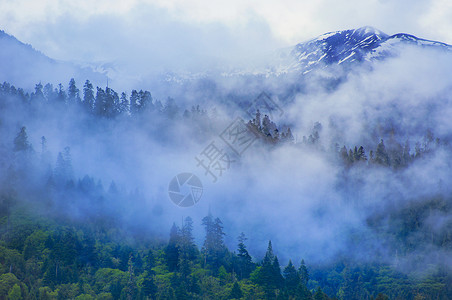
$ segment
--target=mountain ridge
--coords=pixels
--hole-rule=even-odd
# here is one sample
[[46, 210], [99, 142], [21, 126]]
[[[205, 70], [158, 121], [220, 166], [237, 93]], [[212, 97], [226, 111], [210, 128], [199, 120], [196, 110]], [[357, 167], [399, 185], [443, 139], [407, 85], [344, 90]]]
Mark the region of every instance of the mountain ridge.
[[11, 35], [0, 29], [0, 82], [6, 81], [12, 84], [30, 88], [40, 82], [49, 82], [55, 84], [69, 82], [70, 78], [74, 78], [80, 83], [87, 79], [97, 82], [105, 82], [105, 74], [95, 71], [91, 68], [87, 67], [83, 67], [70, 62], [56, 60], [49, 57], [40, 51], [35, 49], [32, 45], [24, 43]]
[[[328, 32], [311, 39], [277, 51], [267, 57], [260, 63], [247, 66], [231, 66], [226, 69], [216, 71], [212, 70], [194, 73], [189, 71], [185, 72], [167, 72], [154, 77], [160, 83], [180, 85], [189, 82], [194, 82], [208, 78], [231, 78], [244, 76], [251, 77], [278, 77], [289, 74], [297, 76], [302, 76], [316, 70], [321, 70], [333, 66], [339, 66], [347, 70], [356, 65], [364, 63], [369, 64], [399, 55], [403, 46], [411, 46], [452, 51], [452, 46], [442, 42], [419, 38], [413, 35], [405, 33], [398, 33], [389, 35], [371, 26], [366, 26], [359, 28]], [[105, 67], [108, 63], [101, 66], [88, 62], [81, 64], [57, 61], [10, 35], [0, 29], [0, 61], [3, 65], [0, 69], [0, 81], [5, 81], [24, 86], [32, 86], [40, 81], [58, 83], [63, 79], [68, 81], [73, 76], [79, 82], [89, 79], [98, 83], [105, 83], [106, 77], [113, 78], [127, 77], [127, 73], [120, 75], [120, 71], [110, 67]], [[145, 74], [143, 78], [147, 78]]]
[[445, 43], [419, 38], [413, 35], [404, 33], [398, 33], [393, 35], [389, 35], [379, 30], [369, 26], [365, 26], [357, 29], [343, 30], [326, 33], [305, 42], [299, 43], [293, 47], [291, 55], [294, 59], [293, 65], [288, 68], [291, 71], [301, 71], [306, 74], [320, 65], [331, 65], [335, 64], [339, 65], [346, 63], [370, 61], [396, 55], [396, 48], [402, 45], [414, 45], [422, 47], [430, 47], [452, 51], [452, 46]]

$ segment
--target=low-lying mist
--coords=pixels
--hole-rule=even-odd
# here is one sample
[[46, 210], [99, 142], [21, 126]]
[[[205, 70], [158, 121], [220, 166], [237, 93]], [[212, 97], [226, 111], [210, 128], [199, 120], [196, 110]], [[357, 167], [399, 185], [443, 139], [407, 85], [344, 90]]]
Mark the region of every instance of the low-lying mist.
[[[407, 271], [418, 268], [421, 262], [451, 266], [451, 255], [444, 250], [442, 240], [451, 232], [450, 203], [452, 169], [450, 165], [452, 153], [449, 143], [452, 134], [449, 113], [452, 109], [452, 57], [447, 53], [407, 47], [399, 56], [375, 63], [371, 69], [357, 67], [344, 74], [335, 88], [323, 88], [329, 70], [304, 78], [298, 92], [284, 90], [278, 85], [271, 85], [272, 77], [265, 80], [268, 85], [257, 85], [234, 94], [238, 86], [217, 78], [215, 92], [205, 98], [199, 110], [190, 107], [204, 90], [189, 90], [183, 98], [175, 99], [178, 109], [172, 106], [172, 100], [158, 99], [164, 106], [139, 115], [123, 114], [112, 119], [91, 116], [79, 108], [37, 103], [23, 104], [18, 101], [3, 101], [0, 117], [1, 148], [3, 153], [1, 177], [5, 183], [9, 166], [17, 163], [18, 155], [13, 150], [13, 140], [24, 125], [37, 161], [41, 155], [41, 137], [45, 136], [50, 157], [51, 169], [55, 169], [58, 153], [70, 147], [75, 184], [86, 175], [101, 181], [106, 191], [112, 181], [125, 198], [115, 202], [111, 217], [121, 219], [124, 227], [139, 233], [166, 237], [173, 222], [180, 223], [183, 217], [191, 216], [195, 222], [195, 231], [198, 245], [202, 244], [203, 234], [201, 219], [210, 212], [223, 220], [226, 234], [225, 240], [230, 249], [235, 249], [236, 237], [243, 231], [248, 236], [250, 253], [259, 261], [268, 241], [272, 240], [275, 252], [285, 264], [289, 258], [298, 262], [302, 257], [313, 264], [325, 264], [341, 259], [357, 262], [379, 262], [393, 264]], [[262, 136], [226, 169], [215, 183], [195, 159], [211, 142], [221, 143], [220, 134], [239, 115], [247, 121], [251, 119], [239, 103], [252, 103], [261, 91], [269, 93], [285, 113], [273, 120], [281, 131], [290, 126], [295, 140], [275, 143]], [[173, 205], [168, 196], [168, 185], [173, 176], [183, 172], [195, 173], [201, 180], [205, 189], [200, 202], [191, 207], [183, 208]], [[382, 139], [388, 152], [404, 147], [411, 162], [400, 167], [371, 163], [370, 149], [375, 154]], [[71, 199], [71, 205], [64, 206], [65, 197], [55, 196], [54, 205], [72, 218], [82, 220], [97, 207], [82, 199]], [[344, 146], [348, 149], [363, 146], [367, 160], [349, 164], [344, 161], [339, 150]], [[412, 212], [420, 222], [413, 228], [404, 223], [404, 216]], [[408, 237], [401, 237], [403, 227], [413, 230]], [[17, 188], [26, 196], [29, 187], [25, 184]]]

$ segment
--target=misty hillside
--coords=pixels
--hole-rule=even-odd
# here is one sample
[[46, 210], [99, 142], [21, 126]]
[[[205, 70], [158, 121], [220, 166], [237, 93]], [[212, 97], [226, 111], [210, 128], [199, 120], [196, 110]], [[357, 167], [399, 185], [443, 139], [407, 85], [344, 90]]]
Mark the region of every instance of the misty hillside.
[[[269, 59], [263, 68], [229, 73], [171, 73], [137, 88], [123, 89], [119, 77], [108, 83], [96, 83], [96, 76], [79, 79], [79, 73], [4, 34], [0, 40], [5, 46], [2, 58], [11, 68], [2, 67], [4, 82], [0, 84], [0, 299], [184, 299], [387, 300], [452, 300], [452, 174], [452, 52], [447, 44], [423, 40], [404, 33], [390, 36], [370, 27], [329, 33], [294, 47], [277, 63]], [[17, 84], [22, 77], [33, 83]], [[53, 77], [49, 83], [40, 77]]]
[[106, 78], [104, 74], [97, 73], [87, 68], [82, 68], [68, 62], [57, 61], [36, 50], [30, 45], [22, 43], [14, 37], [0, 30], [0, 82], [6, 81], [19, 86], [31, 86], [39, 82], [50, 82], [57, 85], [62, 80], [66, 82], [73, 77], [80, 80], [89, 78], [95, 82], [105, 82]]

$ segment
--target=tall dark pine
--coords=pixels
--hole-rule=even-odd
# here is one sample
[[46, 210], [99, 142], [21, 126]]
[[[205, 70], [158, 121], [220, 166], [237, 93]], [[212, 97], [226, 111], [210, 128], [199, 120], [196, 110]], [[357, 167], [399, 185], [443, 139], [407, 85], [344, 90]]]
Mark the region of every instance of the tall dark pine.
[[168, 118], [172, 119], [176, 117], [179, 111], [179, 108], [176, 103], [174, 99], [170, 97], [168, 97], [166, 101], [164, 106], [163, 111], [165, 113]]
[[69, 181], [73, 180], [73, 172], [72, 161], [69, 147], [65, 147], [65, 148], [62, 154], [61, 151], [58, 155], [54, 172], [55, 178], [56, 183], [60, 186], [66, 185]]
[[96, 100], [95, 98], [94, 110], [95, 114], [99, 116], [106, 116], [106, 95], [105, 91], [101, 88], [97, 87]]
[[20, 131], [14, 140], [14, 151], [18, 152], [21, 151], [27, 151], [31, 150], [31, 146], [28, 140], [28, 136], [26, 132], [26, 127], [22, 127]]
[[248, 252], [246, 248], [245, 242], [247, 239], [242, 231], [238, 238], [238, 255], [237, 253], [238, 261], [238, 274], [241, 279], [244, 278], [248, 278], [250, 274], [254, 268], [254, 263], [253, 265], [252, 259]]
[[35, 85], [35, 92], [31, 94], [31, 102], [34, 103], [40, 103], [44, 101], [43, 86], [40, 81], [39, 83]]
[[94, 106], [94, 99], [95, 101], [94, 94], [94, 90], [93, 86], [89, 80], [86, 80], [85, 84], [84, 85], [84, 93], [83, 106], [87, 112], [91, 112], [93, 110]]
[[272, 267], [273, 269], [273, 280], [276, 287], [277, 288], [281, 288], [284, 282], [284, 279], [281, 274], [281, 269], [278, 258], [279, 257], [275, 256]]
[[79, 93], [79, 89], [76, 86], [76, 84], [74, 78], [71, 78], [69, 83], [68, 90], [68, 103], [71, 104], [80, 104], [81, 101]]
[[283, 274], [285, 281], [285, 286], [288, 291], [289, 295], [293, 296], [295, 294], [297, 286], [300, 282], [300, 278], [298, 273], [291, 260], [290, 259], [288, 264], [284, 269]]
[[234, 283], [232, 289], [228, 297], [228, 299], [241, 299], [243, 297], [243, 293], [240, 287], [240, 286], [237, 281], [235, 282]]
[[304, 260], [302, 259], [300, 266], [298, 270], [298, 271], [300, 278], [301, 281], [303, 285], [307, 285], [307, 284], [309, 280], [309, 273], [305, 264]]
[[193, 221], [190, 217], [186, 217], [183, 226], [181, 230], [181, 242], [180, 240], [181, 247], [181, 251], [182, 251], [184, 255], [186, 255], [188, 259], [193, 260], [196, 255], [197, 250], [194, 242], [193, 231]]
[[383, 140], [381, 139], [380, 143], [377, 146], [375, 153], [375, 162], [381, 165], [385, 166], [389, 166], [390, 164], [389, 156], [386, 150]]
[[299, 268], [298, 271], [299, 278], [299, 282], [296, 288], [296, 299], [302, 299], [311, 300], [312, 299], [312, 295], [308, 288], [307, 289], [307, 284], [309, 280], [309, 274], [306, 266], [304, 260], [302, 260]]
[[202, 250], [205, 259], [205, 263], [211, 266], [216, 271], [221, 264], [221, 263], [227, 250], [223, 240], [224, 235], [222, 223], [219, 218], [213, 219], [213, 217], [210, 213], [209, 215], [202, 219], [202, 224], [205, 228], [206, 234], [205, 239]]
[[173, 225], [170, 231], [170, 237], [169, 242], [166, 248], [165, 249], [165, 255], [169, 271], [172, 272], [177, 271], [178, 267], [180, 252], [180, 247], [179, 245], [181, 237], [180, 236], [180, 230], [176, 225], [174, 222]]
[[148, 91], [144, 91], [143, 93], [142, 89], [139, 94], [140, 98], [140, 105], [139, 109], [140, 111], [151, 110], [152, 108], [152, 97], [150, 92]]
[[67, 99], [66, 93], [64, 89], [62, 84], [60, 82], [58, 85], [57, 100], [57, 102], [61, 104], [66, 104], [66, 97]]
[[55, 102], [55, 101], [57, 97], [57, 92], [54, 88], [52, 84], [48, 83], [44, 86], [43, 93], [47, 102], [51, 103]]
[[121, 93], [120, 102], [120, 113], [128, 113], [130, 111], [129, 108], [129, 101], [125, 92], [123, 92]]
[[136, 90], [132, 90], [130, 98], [130, 113], [133, 115], [138, 113], [139, 111], [140, 101], [140, 97], [137, 91]]
[[265, 291], [268, 297], [272, 298], [274, 295], [274, 290], [280, 288], [283, 281], [279, 264], [278, 258], [274, 255], [271, 241], [269, 241], [267, 251], [263, 260], [261, 268], [259, 272], [258, 280], [261, 285], [263, 285]]
[[120, 102], [118, 94], [113, 90], [111, 88], [107, 87], [105, 91], [104, 108], [104, 116], [111, 118], [116, 116], [119, 113], [120, 109]]
[[192, 261], [194, 260], [196, 256], [197, 250], [196, 246], [194, 242], [194, 238], [192, 233], [193, 229], [193, 222], [191, 217], [187, 217], [184, 221], [181, 231], [179, 245], [180, 249], [179, 262], [178, 266], [181, 273], [186, 278], [191, 272]]

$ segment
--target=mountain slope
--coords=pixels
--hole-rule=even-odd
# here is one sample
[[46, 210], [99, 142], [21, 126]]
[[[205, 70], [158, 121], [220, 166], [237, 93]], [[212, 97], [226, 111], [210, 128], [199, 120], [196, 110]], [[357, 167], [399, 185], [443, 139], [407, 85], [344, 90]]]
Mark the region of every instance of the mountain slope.
[[290, 63], [285, 66], [286, 72], [297, 71], [305, 74], [317, 68], [332, 65], [347, 65], [356, 63], [381, 59], [399, 54], [402, 47], [408, 45], [452, 51], [452, 46], [442, 43], [418, 38], [412, 35], [401, 33], [390, 36], [378, 30], [371, 27], [364, 27], [357, 29], [332, 32], [324, 34], [312, 40], [302, 43], [297, 44], [292, 50], [290, 54]]
[[14, 37], [0, 30], [0, 82], [6, 81], [18, 86], [26, 87], [30, 87], [39, 82], [61, 83], [66, 84], [72, 76], [80, 83], [87, 79], [104, 82], [105, 80], [105, 75], [95, 72], [88, 68], [82, 68], [70, 63], [57, 61], [50, 58], [28, 45], [21, 42]]

